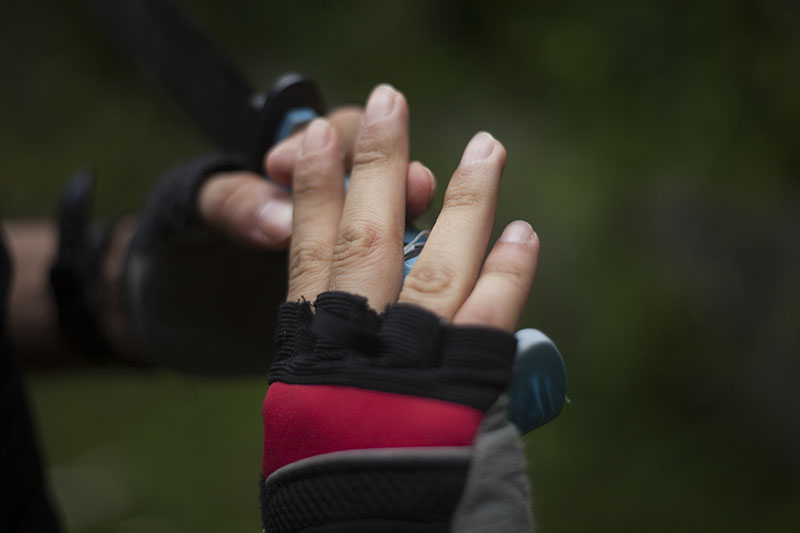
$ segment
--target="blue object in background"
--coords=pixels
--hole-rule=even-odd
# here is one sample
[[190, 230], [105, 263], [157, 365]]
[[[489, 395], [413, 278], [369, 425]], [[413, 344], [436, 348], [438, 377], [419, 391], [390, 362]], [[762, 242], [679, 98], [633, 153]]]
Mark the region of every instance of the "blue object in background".
[[307, 107], [300, 107], [291, 109], [287, 111], [275, 135], [274, 144], [276, 144], [289, 136], [301, 125], [311, 121], [319, 115], [314, 109]]
[[508, 415], [511, 422], [515, 424], [523, 435], [545, 424], [559, 415], [566, 399], [566, 368], [558, 350], [552, 341], [540, 331], [535, 329], [524, 329], [516, 333], [518, 345], [514, 364], [512, 382], [509, 388], [510, 402]]
[[404, 237], [404, 266], [403, 279], [406, 277], [415, 263], [423, 247], [427, 240], [428, 230], [419, 230], [410, 225], [405, 228]]

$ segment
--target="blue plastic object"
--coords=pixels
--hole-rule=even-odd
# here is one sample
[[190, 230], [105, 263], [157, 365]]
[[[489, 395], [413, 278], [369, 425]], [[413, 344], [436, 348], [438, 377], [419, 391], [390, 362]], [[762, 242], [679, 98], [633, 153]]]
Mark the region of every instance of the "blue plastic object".
[[317, 112], [313, 109], [309, 107], [300, 107], [298, 108], [290, 109], [286, 114], [277, 130], [274, 141], [274, 145], [286, 138], [293, 133], [298, 126], [312, 120], [318, 116]]
[[404, 239], [404, 270], [403, 277], [406, 277], [417, 260], [418, 256], [427, 240], [428, 230], [418, 230], [411, 226], [407, 226], [405, 230]]
[[553, 342], [538, 329], [524, 329], [516, 333], [518, 345], [514, 366], [512, 382], [509, 388], [510, 401], [509, 410], [509, 420], [515, 424], [522, 434], [532, 431], [558, 416], [562, 409], [566, 398], [566, 369], [560, 353]]

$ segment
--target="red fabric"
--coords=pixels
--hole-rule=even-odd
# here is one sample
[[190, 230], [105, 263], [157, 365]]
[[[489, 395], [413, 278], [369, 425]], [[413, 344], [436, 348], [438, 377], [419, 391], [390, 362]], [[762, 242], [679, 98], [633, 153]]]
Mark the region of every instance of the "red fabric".
[[471, 407], [444, 401], [386, 392], [331, 385], [292, 385], [278, 382], [270, 386], [263, 404], [264, 432], [264, 449], [262, 472], [265, 477], [281, 467], [307, 457], [342, 450], [396, 447], [444, 446], [471, 445], [483, 415], [481, 411]]

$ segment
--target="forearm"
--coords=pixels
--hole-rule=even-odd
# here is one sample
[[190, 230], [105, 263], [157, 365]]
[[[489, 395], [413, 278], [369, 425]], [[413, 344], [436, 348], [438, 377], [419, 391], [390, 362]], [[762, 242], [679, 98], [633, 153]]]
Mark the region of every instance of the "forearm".
[[[9, 307], [9, 326], [10, 336], [25, 368], [34, 369], [63, 368], [81, 366], [86, 363], [86, 358], [81, 354], [80, 347], [63, 332], [59, 324], [58, 314], [49, 280], [50, 269], [56, 259], [58, 231], [54, 222], [46, 220], [10, 220], [3, 223], [10, 251], [14, 275], [12, 280]], [[101, 305], [100, 320], [101, 334], [107, 338], [116, 357], [134, 362], [137, 358], [129, 332], [129, 321], [122, 298], [121, 285], [123, 261], [129, 241], [135, 229], [135, 221], [127, 219], [120, 222], [116, 227], [101, 265]]]
[[55, 257], [57, 241], [57, 228], [53, 222], [42, 220], [17, 220], [3, 222], [10, 253], [13, 269], [9, 307], [9, 333], [23, 364], [30, 368], [45, 368], [75, 366], [81, 364], [81, 359], [77, 350], [61, 336], [56, 308], [49, 287], [49, 269]]

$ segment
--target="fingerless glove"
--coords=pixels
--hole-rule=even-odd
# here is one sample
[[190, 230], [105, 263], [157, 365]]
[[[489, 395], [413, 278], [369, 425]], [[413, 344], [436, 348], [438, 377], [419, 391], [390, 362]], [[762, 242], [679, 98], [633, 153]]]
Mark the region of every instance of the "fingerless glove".
[[207, 225], [197, 213], [197, 195], [207, 179], [218, 172], [242, 169], [245, 164], [233, 156], [221, 154], [195, 160], [175, 168], [155, 187], [144, 210], [127, 256], [124, 278], [126, 299], [133, 322], [135, 339], [141, 356], [148, 363], [186, 371], [218, 374], [235, 373], [263, 374], [268, 367], [271, 357], [272, 331], [278, 305], [286, 296], [286, 254], [253, 249], [234, 242]]
[[[341, 292], [322, 293], [312, 305], [307, 301], [281, 304], [276, 330], [278, 356], [270, 371], [270, 386], [263, 405], [265, 440], [262, 468], [261, 498], [264, 529], [269, 532], [320, 531], [524, 531], [530, 528], [529, 497], [518, 431], [508, 423], [502, 399], [510, 379], [516, 344], [515, 336], [490, 328], [450, 326], [428, 310], [408, 304], [393, 304], [381, 316], [371, 309], [363, 297]], [[491, 529], [479, 529], [482, 520], [492, 524]]]

